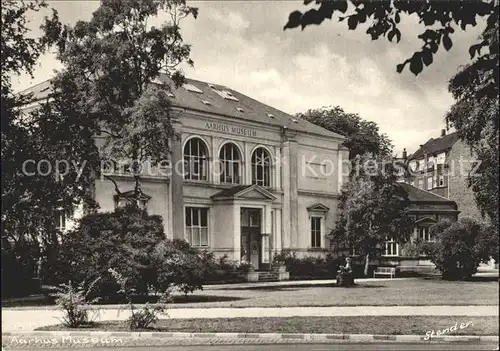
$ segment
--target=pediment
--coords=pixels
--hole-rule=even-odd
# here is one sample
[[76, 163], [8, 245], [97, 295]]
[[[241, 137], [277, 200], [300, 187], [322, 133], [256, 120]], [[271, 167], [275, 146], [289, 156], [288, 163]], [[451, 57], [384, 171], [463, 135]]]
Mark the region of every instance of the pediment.
[[271, 200], [275, 200], [277, 197], [269, 191], [257, 185], [250, 185], [246, 186], [238, 186], [224, 190], [212, 196], [212, 198], [217, 199], [241, 199], [264, 200], [268, 201]]
[[320, 212], [328, 212], [329, 210], [330, 209], [326, 206], [320, 203], [318, 203], [311, 206], [307, 207], [307, 210], [311, 212], [313, 211]]
[[259, 186], [252, 186], [236, 194], [235, 193], [235, 198], [244, 199], [248, 199], [269, 200], [274, 200], [277, 198], [272, 193], [264, 189]]
[[435, 218], [429, 217], [424, 217], [415, 221], [415, 224], [432, 223], [432, 224], [437, 223], [437, 220]]

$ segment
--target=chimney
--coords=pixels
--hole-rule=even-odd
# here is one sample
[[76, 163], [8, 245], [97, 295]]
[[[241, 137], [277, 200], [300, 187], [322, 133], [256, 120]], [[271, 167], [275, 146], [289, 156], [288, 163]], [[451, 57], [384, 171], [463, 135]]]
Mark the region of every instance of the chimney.
[[407, 153], [406, 148], [404, 148], [402, 153], [402, 157], [403, 159], [407, 159]]
[[442, 129], [441, 132], [441, 137], [444, 137], [446, 134], [446, 129]]

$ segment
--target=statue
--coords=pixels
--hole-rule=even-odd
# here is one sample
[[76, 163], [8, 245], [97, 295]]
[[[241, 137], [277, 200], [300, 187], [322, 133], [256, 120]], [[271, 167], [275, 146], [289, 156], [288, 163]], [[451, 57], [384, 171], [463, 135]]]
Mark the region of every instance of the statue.
[[339, 270], [337, 271], [337, 275], [336, 279], [337, 281], [337, 285], [343, 286], [347, 286], [354, 285], [354, 281], [352, 273], [351, 263], [351, 259], [350, 257], [346, 257], [346, 265], [344, 266], [339, 266]]

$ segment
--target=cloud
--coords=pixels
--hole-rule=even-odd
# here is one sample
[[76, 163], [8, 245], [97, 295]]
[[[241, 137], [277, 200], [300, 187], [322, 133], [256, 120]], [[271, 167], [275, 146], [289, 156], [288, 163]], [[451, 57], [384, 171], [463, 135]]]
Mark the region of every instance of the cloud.
[[[401, 75], [396, 72], [396, 65], [410, 57], [415, 50], [419, 50], [422, 43], [416, 36], [422, 32], [423, 27], [415, 16], [402, 18], [401, 23], [402, 39], [400, 43], [390, 43], [384, 38], [374, 41], [365, 33], [366, 24], [354, 31], [348, 30], [345, 22], [327, 20], [319, 26], [311, 26], [302, 31], [298, 29], [282, 31], [290, 11], [307, 9], [300, 2], [189, 1], [190, 5], [199, 7], [199, 19], [185, 19], [181, 24], [184, 41], [192, 45], [192, 57], [195, 67], [182, 66], [187, 76], [228, 86], [258, 100], [292, 114], [314, 108], [337, 104], [349, 112], [359, 113], [362, 118], [375, 121], [394, 142], [398, 154], [405, 146], [410, 153], [429, 138], [439, 136], [440, 130], [445, 127], [443, 118], [453, 101], [447, 90], [447, 81], [463, 64], [469, 62], [468, 47], [476, 41], [482, 27], [472, 28], [463, 33], [459, 28], [452, 38], [454, 44], [449, 53], [442, 48], [434, 58], [434, 62], [416, 77], [406, 69]], [[53, 1], [63, 21], [74, 23], [76, 13], [80, 19], [88, 19], [97, 6], [98, 2], [71, 2]], [[47, 78], [58, 65], [57, 60], [52, 56], [48, 55], [41, 60], [43, 66], [35, 72], [34, 84]], [[30, 80], [22, 78], [16, 87], [23, 88], [29, 86]], [[153, 23], [160, 24], [167, 17], [159, 16]]]

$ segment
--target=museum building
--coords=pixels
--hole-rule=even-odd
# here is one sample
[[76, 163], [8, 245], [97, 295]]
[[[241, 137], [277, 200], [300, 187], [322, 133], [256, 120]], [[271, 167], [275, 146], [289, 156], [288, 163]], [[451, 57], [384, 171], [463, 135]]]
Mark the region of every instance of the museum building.
[[[342, 185], [348, 180], [348, 149], [341, 145], [345, 138], [309, 122], [292, 116], [224, 86], [188, 79], [186, 83], [169, 94], [172, 104], [172, 124], [180, 137], [171, 140], [171, 163], [174, 167], [166, 175], [160, 168], [142, 175], [142, 188], [144, 195], [142, 204], [150, 214], [162, 215], [167, 237], [186, 239], [192, 246], [209, 249], [220, 256], [227, 255], [230, 260], [248, 260], [258, 270], [268, 269], [274, 253], [286, 248], [294, 250], [300, 255], [324, 255], [330, 246], [327, 235], [332, 229], [338, 215], [338, 199]], [[125, 203], [125, 199], [117, 197], [113, 184], [107, 179], [97, 179], [95, 185], [95, 200], [100, 204], [100, 211], [111, 211]], [[122, 192], [133, 191], [134, 183], [131, 175], [118, 173], [113, 176]], [[50, 82], [46, 81], [29, 89], [39, 100], [47, 98]], [[155, 84], [168, 83], [168, 78], [161, 76]]]

